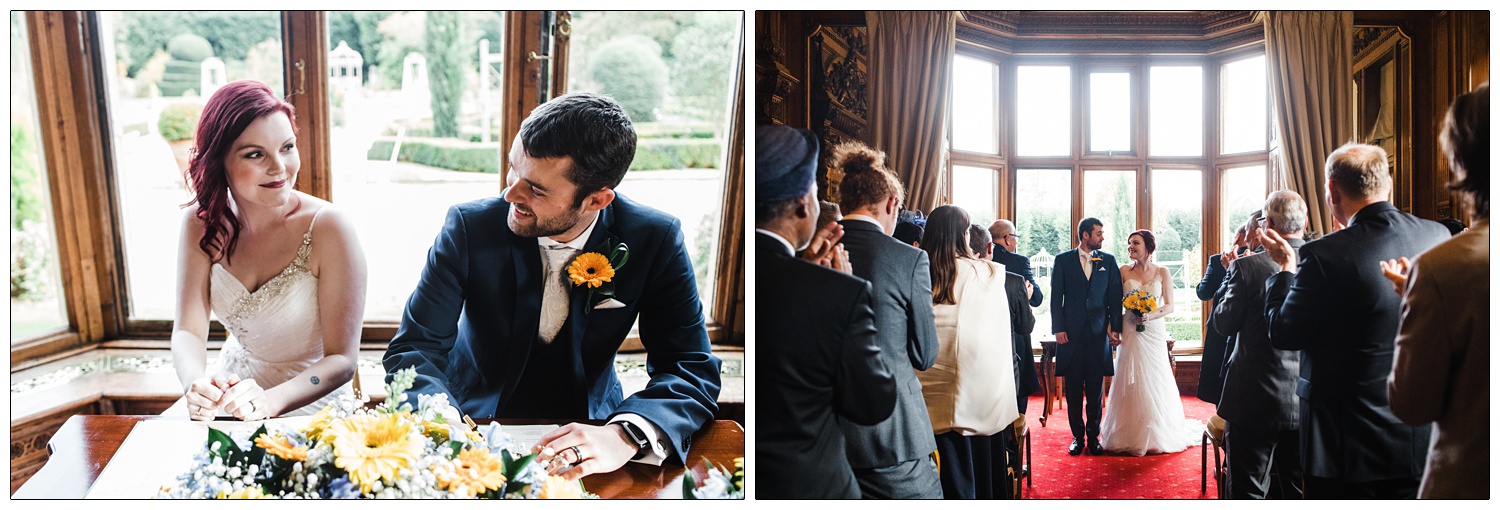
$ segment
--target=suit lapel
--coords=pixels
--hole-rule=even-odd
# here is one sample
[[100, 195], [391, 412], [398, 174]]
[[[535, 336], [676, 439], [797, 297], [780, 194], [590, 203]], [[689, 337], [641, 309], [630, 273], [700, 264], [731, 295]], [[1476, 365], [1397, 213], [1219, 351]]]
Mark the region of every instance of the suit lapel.
[[502, 234], [508, 241], [515, 280], [515, 310], [495, 310], [502, 316], [510, 312], [512, 326], [507, 356], [499, 365], [507, 367], [507, 374], [515, 374], [503, 378], [501, 398], [498, 408], [503, 408], [506, 398], [519, 380], [519, 375], [523, 373], [531, 350], [537, 339], [543, 290], [541, 256], [536, 239], [516, 235], [505, 225]]
[[[1090, 299], [1097, 295], [1102, 296], [1103, 291], [1107, 287], [1106, 278], [1100, 276], [1107, 276], [1108, 272], [1107, 269], [1101, 272], [1103, 260], [1092, 262], [1090, 271], [1092, 272], [1088, 279]], [[1094, 257], [1091, 253], [1090, 258]]]
[[[574, 348], [574, 352], [582, 353], [581, 346], [591, 314], [584, 312], [595, 304], [590, 302], [586, 286], [571, 285], [569, 291], [569, 340]], [[599, 222], [580, 253], [598, 252], [607, 257], [610, 255], [604, 247], [613, 246], [620, 241], [610, 230], [613, 222], [613, 203], [600, 211]], [[582, 356], [575, 357], [575, 370], [582, 375]], [[620, 277], [617, 273], [615, 280]]]

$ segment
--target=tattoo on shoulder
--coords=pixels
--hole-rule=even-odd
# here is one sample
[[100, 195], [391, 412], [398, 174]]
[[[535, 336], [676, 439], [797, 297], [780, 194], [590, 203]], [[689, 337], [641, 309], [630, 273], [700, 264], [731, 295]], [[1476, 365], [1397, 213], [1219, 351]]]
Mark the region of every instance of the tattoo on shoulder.
[[316, 376], [311, 376], [310, 379], [311, 384], [316, 385], [320, 384], [320, 378]]

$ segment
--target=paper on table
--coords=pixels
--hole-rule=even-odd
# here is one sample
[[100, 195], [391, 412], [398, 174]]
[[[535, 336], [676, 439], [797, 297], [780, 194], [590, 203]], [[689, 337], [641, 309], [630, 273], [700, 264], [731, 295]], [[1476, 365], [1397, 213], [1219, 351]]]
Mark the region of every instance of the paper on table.
[[224, 421], [204, 422], [168, 419], [144, 420], [137, 423], [86, 495], [86, 499], [150, 499], [158, 494], [161, 487], [172, 483], [192, 466], [192, 456], [205, 449], [210, 425], [232, 435], [241, 430], [253, 430], [263, 425], [273, 429], [278, 425], [290, 428], [302, 428], [311, 421], [311, 415], [252, 422]]
[[[158, 419], [138, 422], [97, 479], [85, 498], [90, 499], [150, 499], [158, 494], [161, 487], [172, 483], [192, 466], [192, 457], [205, 448], [210, 422]], [[273, 419], [259, 422], [211, 421], [213, 427], [232, 435], [242, 430], [253, 430], [262, 425], [274, 430], [278, 426], [295, 429], [304, 428], [311, 420], [311, 416]], [[528, 448], [549, 431], [556, 429], [560, 425], [505, 425], [500, 429], [517, 444]]]

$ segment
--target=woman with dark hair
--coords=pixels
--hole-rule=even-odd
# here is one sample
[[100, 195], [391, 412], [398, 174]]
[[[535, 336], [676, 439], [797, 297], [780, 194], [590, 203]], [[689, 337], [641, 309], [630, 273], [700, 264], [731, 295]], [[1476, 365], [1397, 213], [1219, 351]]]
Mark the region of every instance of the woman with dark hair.
[[[316, 413], [354, 379], [366, 286], [365, 260], [350, 221], [324, 201], [293, 189], [300, 168], [294, 109], [264, 84], [243, 79], [221, 87], [204, 106], [188, 171], [195, 197], [184, 209], [178, 258], [177, 299], [172, 338], [173, 360], [185, 396], [165, 414], [187, 413], [193, 420], [211, 420], [222, 414], [245, 420]], [[209, 366], [206, 352], [210, 312], [222, 322], [229, 335], [215, 362]]]
[[1489, 99], [1487, 82], [1474, 91], [1457, 98], [1446, 115], [1440, 140], [1454, 176], [1451, 187], [1462, 195], [1473, 218], [1471, 228], [1419, 255], [1410, 265], [1410, 275], [1401, 275], [1394, 266], [1405, 266], [1405, 260], [1386, 266], [1387, 274], [1404, 294], [1399, 332], [1396, 339], [1393, 369], [1387, 387], [1391, 411], [1409, 425], [1435, 423], [1418, 497], [1425, 499], [1489, 499], [1490, 400], [1489, 245]]
[[919, 247], [929, 255], [934, 311], [940, 354], [931, 368], [917, 373], [938, 445], [939, 475], [945, 499], [990, 499], [1002, 497], [1006, 488], [1004, 445], [999, 433], [1019, 417], [1015, 393], [1013, 356], [1004, 266], [975, 257], [968, 244], [969, 215], [959, 207], [948, 205], [936, 208], [928, 217]]
[[[1179, 391], [1169, 364], [1168, 336], [1163, 319], [1173, 312], [1172, 278], [1168, 270], [1151, 261], [1156, 245], [1154, 233], [1143, 229], [1129, 234], [1127, 252], [1131, 262], [1120, 268], [1122, 287], [1126, 296], [1125, 322], [1117, 355], [1115, 372], [1105, 405], [1106, 409], [1100, 429], [1102, 446], [1104, 450], [1138, 456], [1150, 453], [1171, 453], [1181, 451], [1201, 438], [1202, 423], [1185, 419]], [[1156, 300], [1155, 310], [1142, 314], [1131, 311], [1132, 296], [1142, 294]]]

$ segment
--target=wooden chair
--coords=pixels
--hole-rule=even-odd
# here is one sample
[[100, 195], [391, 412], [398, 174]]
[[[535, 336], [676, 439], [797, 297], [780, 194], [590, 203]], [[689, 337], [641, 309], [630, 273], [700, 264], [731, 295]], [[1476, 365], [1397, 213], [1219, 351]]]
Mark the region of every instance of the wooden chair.
[[1206, 493], [1206, 487], [1209, 471], [1207, 456], [1210, 444], [1214, 454], [1214, 466], [1212, 475], [1216, 482], [1216, 491], [1219, 499], [1225, 499], [1226, 493], [1225, 483], [1227, 478], [1227, 469], [1222, 459], [1226, 449], [1224, 439], [1224, 434], [1226, 423], [1220, 416], [1214, 415], [1209, 420], [1205, 431], [1202, 437], [1202, 449], [1201, 453], [1202, 463], [1202, 476], [1200, 493]]
[[1017, 451], [1013, 458], [1008, 459], [1007, 475], [1012, 485], [1012, 499], [1022, 499], [1022, 491], [1021, 480], [1025, 479], [1027, 488], [1032, 487], [1032, 477], [1030, 467], [1032, 461], [1031, 444], [1031, 435], [1026, 423], [1026, 417], [1023, 413], [1011, 426], [1017, 443]]

